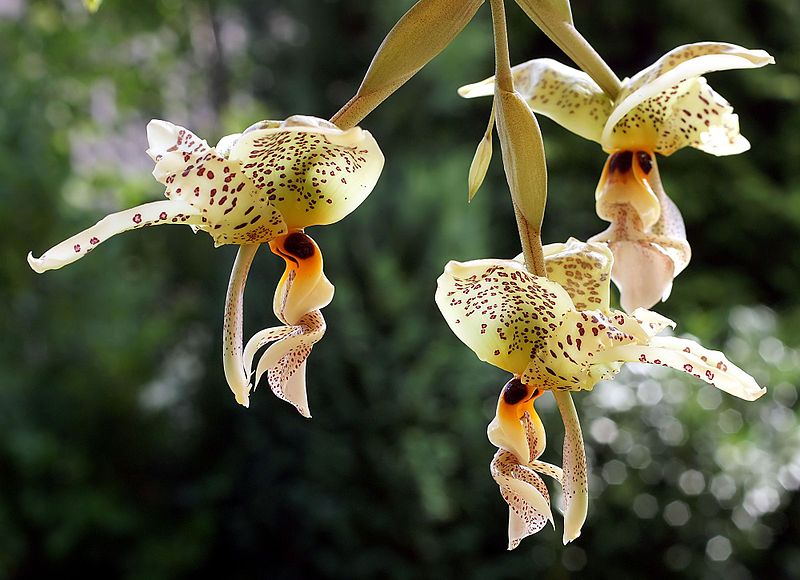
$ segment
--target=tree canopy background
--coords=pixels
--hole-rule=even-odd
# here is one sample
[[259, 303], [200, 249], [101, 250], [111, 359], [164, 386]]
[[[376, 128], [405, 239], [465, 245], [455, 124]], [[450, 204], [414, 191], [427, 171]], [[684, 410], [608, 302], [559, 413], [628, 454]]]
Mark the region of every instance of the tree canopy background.
[[[492, 74], [491, 26], [487, 6], [450, 47], [361, 124], [376, 136], [388, 160], [378, 187], [358, 211], [341, 223], [316, 232], [337, 297], [325, 312], [329, 330], [312, 354], [309, 369], [310, 422], [262, 387], [247, 410], [237, 406], [223, 378], [220, 350], [223, 299], [235, 247], [219, 248], [185, 228], [159, 228], [125, 234], [69, 268], [38, 276], [25, 263], [27, 251], [40, 252], [110, 212], [161, 196], [146, 150], [145, 125], [150, 118], [166, 118], [213, 142], [258, 120], [300, 113], [329, 118], [353, 93], [381, 39], [412, 1], [309, 0], [255, 1], [107, 0], [93, 16], [76, 0], [0, 0], [0, 188], [2, 337], [0, 341], [0, 579], [101, 574], [108, 578], [151, 579], [218, 576], [230, 578], [562, 578], [580, 570], [597, 578], [680, 576], [735, 579], [800, 576], [800, 443], [795, 406], [800, 375], [800, 251], [800, 77], [800, 5], [794, 0], [573, 1], [576, 24], [621, 77], [633, 74], [676, 45], [713, 39], [769, 50], [778, 63], [763, 70], [713, 73], [709, 82], [734, 105], [753, 150], [722, 159], [687, 149], [659, 162], [665, 186], [684, 214], [694, 256], [660, 312], [678, 321], [680, 330], [727, 354], [770, 389], [760, 401], [746, 404], [673, 373], [636, 369], [577, 398], [592, 472], [589, 517], [579, 541], [561, 547], [561, 521], [506, 553], [506, 507], [487, 469], [494, 449], [484, 436], [505, 374], [477, 360], [448, 330], [432, 301], [435, 282], [446, 260], [514, 256], [519, 244], [497, 150], [486, 183], [472, 204], [466, 204], [466, 172], [489, 113], [490, 101], [458, 99], [455, 89]], [[595, 215], [593, 193], [605, 158], [600, 149], [540, 117], [546, 143], [550, 184], [544, 242], [587, 237], [606, 227]], [[273, 324], [272, 293], [283, 266], [266, 251], [256, 259], [245, 298], [247, 334]], [[547, 56], [568, 62], [518, 8], [508, 2], [512, 62]], [[559, 463], [562, 430], [556, 413], [545, 405], [542, 412], [551, 442], [544, 458]]]

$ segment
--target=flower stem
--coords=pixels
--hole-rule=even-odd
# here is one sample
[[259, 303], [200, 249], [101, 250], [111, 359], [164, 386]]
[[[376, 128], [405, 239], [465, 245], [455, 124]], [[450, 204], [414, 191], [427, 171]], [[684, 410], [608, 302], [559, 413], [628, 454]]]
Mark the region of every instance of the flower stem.
[[[494, 35], [495, 55], [495, 80], [497, 89], [508, 92], [514, 92], [513, 79], [511, 71], [508, 45], [507, 30], [503, 0], [490, 0]], [[533, 228], [514, 201], [512, 193], [512, 201], [526, 267], [529, 271], [538, 276], [546, 277], [540, 231], [538, 227]]]

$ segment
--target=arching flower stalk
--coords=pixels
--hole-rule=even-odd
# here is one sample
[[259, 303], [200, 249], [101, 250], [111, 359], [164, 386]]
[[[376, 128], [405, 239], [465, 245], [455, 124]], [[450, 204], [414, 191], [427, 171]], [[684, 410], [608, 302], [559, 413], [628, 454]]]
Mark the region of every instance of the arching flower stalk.
[[[669, 296], [673, 280], [688, 264], [691, 254], [681, 214], [662, 188], [655, 153], [667, 156], [684, 147], [690, 146], [718, 156], [742, 153], [749, 148], [749, 142], [740, 134], [738, 117], [727, 101], [710, 87], [702, 75], [714, 71], [755, 68], [773, 63], [774, 59], [763, 50], [750, 50], [728, 43], [698, 43], [677, 47], [631, 78], [623, 80], [622, 89], [614, 101], [585, 73], [550, 59], [535, 59], [513, 67], [514, 86], [535, 112], [545, 115], [579, 136], [598, 142], [609, 155], [596, 190], [596, 207], [599, 217], [611, 223], [608, 229], [591, 239], [609, 243], [616, 258], [612, 278], [619, 289], [623, 308], [629, 312], [641, 307], [648, 308]], [[492, 77], [481, 82], [461, 87], [458, 93], [467, 98], [493, 95], [495, 82]]]
[[[320, 249], [304, 231], [306, 227], [336, 223], [358, 207], [373, 189], [383, 168], [384, 157], [371, 134], [357, 127], [345, 131], [320, 118], [296, 115], [281, 121], [261, 121], [239, 134], [226, 136], [213, 148], [188, 130], [164, 121], [151, 121], [147, 128], [150, 155], [156, 163], [153, 176], [166, 187], [166, 201], [152, 202], [109, 215], [96, 224], [48, 250], [39, 258], [28, 255], [29, 264], [37, 273], [59, 268], [78, 260], [117, 233], [149, 226], [180, 223], [211, 235], [216, 246], [235, 244], [240, 246], [231, 277], [225, 308], [223, 357], [226, 379], [240, 405], [249, 405], [249, 393], [265, 372], [272, 389], [278, 396], [294, 404], [304, 416], [309, 416], [305, 387], [305, 361], [312, 347], [322, 336], [326, 328], [320, 310], [332, 300], [333, 287], [324, 275]], [[268, 243], [272, 251], [286, 261], [286, 270], [276, 290], [273, 306], [275, 314], [285, 326], [262, 330], [243, 348], [243, 297], [247, 273], [261, 243]], [[273, 340], [274, 344], [260, 357], [252, 384], [250, 368], [257, 350]]]
[[[586, 517], [587, 493], [586, 460], [577, 416], [568, 395], [570, 391], [591, 390], [599, 381], [613, 378], [626, 362], [640, 362], [675, 368], [743, 399], [752, 401], [766, 392], [750, 376], [727, 360], [722, 353], [706, 349], [692, 340], [656, 335], [675, 323], [649, 310], [639, 309], [629, 314], [609, 308], [609, 279], [614, 259], [606, 244], [570, 240], [565, 244], [552, 244], [544, 247], [547, 279], [527, 272], [520, 258], [513, 260], [485, 259], [462, 263], [450, 261], [438, 281], [436, 302], [452, 331], [482, 359], [514, 375], [501, 392], [495, 419], [489, 427], [488, 437], [500, 450], [492, 463], [492, 473], [510, 507], [509, 550], [552, 520], [546, 488], [537, 474], [541, 472], [559, 480], [564, 490], [565, 543], [576, 538]], [[545, 448], [545, 434], [534, 408], [534, 402], [545, 390], [554, 393], [565, 424], [564, 472], [538, 460]]]

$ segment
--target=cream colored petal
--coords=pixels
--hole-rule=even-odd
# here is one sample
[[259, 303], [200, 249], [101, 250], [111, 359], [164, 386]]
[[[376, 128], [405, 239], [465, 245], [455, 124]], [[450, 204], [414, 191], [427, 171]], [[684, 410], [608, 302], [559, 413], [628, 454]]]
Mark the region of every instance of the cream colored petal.
[[558, 283], [568, 292], [577, 310], [592, 310], [597, 309], [605, 311], [609, 308], [610, 274], [613, 262], [613, 255], [606, 244], [598, 243], [585, 243], [570, 237], [565, 244], [548, 244], [543, 248], [548, 278]]
[[[622, 137], [617, 127], [618, 138], [614, 137], [615, 127], [627, 116], [633, 114], [640, 123], [650, 123], [650, 114], [658, 118], [665, 118], [665, 110], [672, 109], [678, 97], [692, 90], [692, 85], [683, 82], [701, 76], [709, 72], [736, 69], [758, 68], [774, 62], [773, 58], [763, 50], [749, 50], [732, 44], [707, 42], [681, 46], [669, 52], [652, 65], [639, 73], [625, 83], [614, 108], [604, 127], [601, 142], [606, 150], [614, 150], [617, 139]], [[630, 118], [627, 128], [634, 130], [635, 125]], [[639, 147], [647, 147], [646, 143], [639, 143]], [[660, 130], [656, 126], [656, 134]], [[638, 113], [633, 109], [639, 109]]]
[[147, 129], [150, 146], [147, 152], [156, 163], [153, 173], [155, 178], [166, 186], [165, 197], [190, 204], [202, 213], [201, 223], [196, 228], [211, 234], [216, 245], [258, 243], [267, 242], [288, 230], [280, 213], [255, 186], [248, 176], [242, 171], [241, 163], [226, 158], [189, 130], [165, 121], [150, 121]]
[[529, 274], [520, 263], [509, 260], [495, 260], [489, 259], [462, 263], [451, 261], [446, 265], [444, 273], [438, 280], [436, 302], [446, 321], [455, 334], [483, 360], [510, 372], [519, 374], [525, 369], [530, 359], [537, 350], [545, 347], [549, 336], [565, 313], [572, 309], [572, 303], [566, 291], [554, 282]]
[[507, 451], [499, 450], [492, 461], [490, 469], [493, 477], [500, 487], [501, 494], [509, 506], [510, 510], [509, 523], [509, 550], [516, 548], [522, 539], [537, 532], [547, 525], [548, 520], [553, 525], [553, 520], [548, 490], [541, 478], [530, 468], [520, 465], [515, 455]]
[[101, 243], [113, 236], [123, 232], [144, 227], [169, 224], [186, 225], [196, 225], [200, 223], [200, 212], [192, 206], [181, 201], [158, 201], [145, 204], [123, 211], [108, 215], [93, 226], [71, 237], [48, 250], [39, 259], [28, 253], [28, 262], [31, 268], [38, 273], [60, 268], [74, 262], [88, 254]]
[[649, 338], [654, 336], [666, 328], [673, 328], [677, 327], [675, 322], [655, 312], [641, 308], [634, 310], [631, 315], [645, 332]]
[[357, 208], [373, 189], [383, 168], [384, 157], [372, 135], [357, 127], [344, 132], [322, 119], [295, 116], [288, 119], [279, 127], [260, 129], [244, 133], [231, 150], [230, 160], [241, 161], [243, 173], [251, 179], [259, 193], [280, 212], [290, 230], [337, 222]]
[[[258, 384], [262, 376], [266, 373], [269, 385], [276, 396], [294, 405], [303, 417], [310, 417], [305, 386], [305, 364], [314, 344], [322, 338], [326, 329], [324, 318], [318, 309], [305, 315], [296, 325], [292, 326], [292, 332], [281, 338], [267, 349], [259, 360], [254, 377], [254, 385]], [[256, 352], [248, 343], [247, 353]], [[259, 338], [259, 346], [263, 344], [263, 339]]]
[[623, 361], [648, 363], [672, 368], [685, 372], [737, 397], [750, 401], [757, 399], [767, 391], [759, 386], [753, 378], [731, 362], [720, 352], [706, 349], [694, 341], [670, 337], [654, 337], [648, 345], [629, 345], [618, 347], [603, 354], [604, 358]]
[[554, 392], [565, 428], [565, 437], [563, 451], [563, 468], [564, 528], [563, 543], [566, 544], [579, 536], [588, 511], [588, 471], [582, 434], [576, 410], [569, 392]]
[[675, 267], [671, 259], [656, 246], [645, 242], [620, 242], [610, 242], [615, 258], [615, 262], [612, 278], [620, 293], [620, 304], [627, 313], [639, 308], [651, 308], [658, 302], [667, 298], [670, 294], [675, 274]]
[[[605, 123], [612, 110], [612, 103], [599, 86], [585, 73], [562, 64], [552, 59], [542, 58], [525, 62], [512, 68], [515, 90], [523, 97], [530, 108], [537, 113], [545, 115], [579, 136], [599, 143]], [[462, 97], [469, 98], [493, 95], [494, 91], [494, 76], [483, 81], [461, 87], [458, 92]]]
[[235, 260], [228, 286], [225, 305], [223, 331], [223, 359], [224, 371], [227, 382], [234, 394], [237, 402], [245, 407], [249, 406], [250, 383], [249, 378], [249, 367], [245, 367], [243, 357], [243, 298], [248, 273], [259, 244], [251, 244], [240, 247]]

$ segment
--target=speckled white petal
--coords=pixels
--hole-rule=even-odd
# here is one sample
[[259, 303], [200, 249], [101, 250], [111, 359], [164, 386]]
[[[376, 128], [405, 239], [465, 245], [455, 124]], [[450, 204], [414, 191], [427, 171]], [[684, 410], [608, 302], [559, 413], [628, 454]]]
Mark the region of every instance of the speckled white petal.
[[[683, 82], [714, 71], [757, 68], [773, 63], [774, 59], [763, 50], [749, 50], [733, 44], [706, 42], [681, 46], [669, 52], [653, 64], [625, 82], [622, 90], [603, 130], [601, 142], [606, 150], [613, 150], [615, 140], [613, 135], [616, 125], [637, 108], [641, 108], [640, 122], [647, 122], [650, 113], [659, 118], [664, 118], [663, 110], [672, 108], [677, 97], [690, 91], [692, 87]], [[642, 142], [641, 147], [647, 146]]]
[[554, 392], [565, 428], [565, 437], [563, 451], [563, 479], [562, 483], [564, 500], [564, 526], [563, 543], [566, 544], [574, 540], [579, 536], [588, 511], [588, 474], [586, 458], [582, 434], [576, 410], [570, 392]]
[[[531, 109], [552, 119], [565, 128], [582, 137], [599, 143], [604, 125], [612, 110], [612, 103], [603, 91], [586, 73], [562, 64], [552, 59], [543, 58], [532, 60], [512, 67], [515, 90], [524, 98]], [[493, 95], [494, 89], [494, 76], [480, 82], [461, 87], [458, 92], [462, 97], [469, 98]]]
[[759, 386], [753, 378], [731, 362], [720, 352], [706, 349], [694, 341], [670, 337], [654, 337], [648, 345], [633, 345], [618, 347], [603, 354], [604, 358], [632, 362], [639, 362], [669, 367], [685, 372], [737, 397], [750, 401], [757, 399], [767, 391]]
[[522, 539], [537, 532], [547, 525], [548, 520], [553, 525], [553, 520], [548, 491], [540, 476], [528, 467], [521, 465], [515, 455], [507, 451], [499, 450], [492, 461], [490, 468], [493, 477], [499, 486], [502, 495], [509, 507], [509, 550], [516, 548]]
[[126, 231], [150, 226], [170, 224], [185, 225], [196, 225], [200, 223], [199, 211], [192, 206], [181, 201], [158, 201], [145, 204], [126, 210], [108, 215], [93, 226], [71, 237], [48, 250], [38, 258], [29, 253], [28, 262], [31, 268], [38, 273], [60, 268], [72, 263], [85, 256], [101, 243], [113, 236]]
[[264, 243], [288, 231], [281, 215], [274, 205], [268, 202], [265, 195], [257, 190], [250, 178], [242, 171], [241, 163], [226, 158], [186, 128], [163, 121], [150, 121], [147, 129], [150, 146], [147, 152], [156, 163], [153, 176], [166, 187], [165, 196], [174, 200], [181, 200], [197, 208], [202, 214], [201, 223], [195, 227], [212, 235], [216, 245], [231, 244]]
[[231, 149], [230, 159], [242, 162], [242, 171], [251, 179], [259, 193], [278, 209], [290, 229], [329, 224], [339, 221], [358, 207], [373, 189], [383, 168], [384, 158], [375, 140], [369, 132], [357, 127], [343, 131], [326, 121], [312, 117], [294, 116], [276, 126], [268, 124], [263, 128], [245, 132]]
[[613, 262], [613, 255], [607, 245], [602, 243], [585, 243], [570, 237], [566, 243], [547, 244], [543, 249], [548, 278], [558, 283], [568, 292], [577, 310], [605, 310], [609, 309], [610, 274]]
[[512, 260], [498, 260], [488, 259], [462, 263], [451, 261], [446, 265], [444, 273], [438, 280], [436, 302], [446, 321], [457, 337], [473, 350], [480, 359], [513, 373], [521, 374], [537, 349], [545, 348], [549, 336], [557, 327], [562, 316], [573, 308], [572, 301], [566, 291], [554, 282], [528, 273], [521, 264]]
[[305, 364], [314, 344], [322, 338], [326, 329], [324, 318], [318, 309], [307, 314], [292, 328], [292, 332], [271, 345], [261, 357], [257, 366], [254, 379], [254, 385], [258, 384], [262, 376], [266, 373], [270, 388], [276, 396], [294, 405], [303, 416], [309, 418], [310, 414], [307, 401], [305, 382]]

